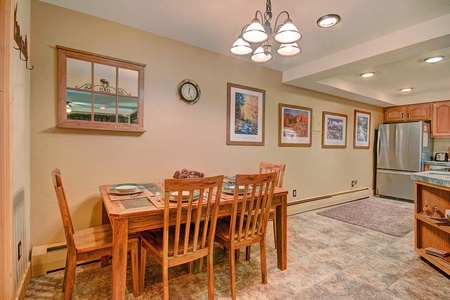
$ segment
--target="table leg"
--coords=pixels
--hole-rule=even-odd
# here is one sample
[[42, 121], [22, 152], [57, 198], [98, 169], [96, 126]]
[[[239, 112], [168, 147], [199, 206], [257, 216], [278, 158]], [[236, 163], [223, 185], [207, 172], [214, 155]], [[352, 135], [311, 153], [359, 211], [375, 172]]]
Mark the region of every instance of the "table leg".
[[276, 206], [276, 211], [275, 209], [276, 216], [275, 220], [276, 220], [277, 254], [277, 267], [281, 270], [287, 270], [287, 197], [283, 195], [281, 205]]
[[[102, 201], [102, 223], [103, 225], [108, 224], [110, 223], [108, 215], [104, 205]], [[101, 267], [105, 267], [109, 265], [109, 256], [105, 256], [101, 257]]]
[[125, 299], [126, 287], [127, 256], [128, 232], [128, 219], [111, 218], [110, 220], [112, 227], [113, 236], [112, 259], [112, 299]]

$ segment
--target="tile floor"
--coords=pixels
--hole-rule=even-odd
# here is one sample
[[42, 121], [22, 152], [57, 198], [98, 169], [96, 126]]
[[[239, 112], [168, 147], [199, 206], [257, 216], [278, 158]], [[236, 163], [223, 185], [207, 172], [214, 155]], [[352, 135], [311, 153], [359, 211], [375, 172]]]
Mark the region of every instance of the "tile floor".
[[[261, 284], [258, 247], [252, 247], [252, 259], [246, 262], [242, 254], [236, 270], [238, 299], [390, 299], [450, 299], [450, 279], [420, 258], [413, 250], [413, 231], [401, 238], [388, 235], [317, 215], [318, 210], [289, 216], [288, 221], [288, 269], [284, 272], [276, 268], [276, 254], [272, 240], [272, 226], [268, 226], [267, 260], [268, 264], [268, 285]], [[109, 299], [111, 295], [111, 266], [101, 268], [98, 261], [77, 268], [76, 284], [73, 299]], [[170, 270], [170, 299], [206, 299], [207, 295], [205, 272], [189, 275], [185, 267], [177, 267]], [[63, 271], [56, 271], [43, 276], [32, 278], [25, 299], [62, 299], [61, 291]], [[230, 299], [227, 255], [222, 249], [217, 248], [214, 267], [215, 279], [215, 299]], [[145, 282], [145, 291], [136, 299], [161, 299], [161, 268], [149, 259]], [[377, 198], [372, 200], [413, 208], [413, 203]], [[130, 292], [125, 298], [135, 299]], [[131, 280], [128, 284], [128, 290], [131, 291]]]

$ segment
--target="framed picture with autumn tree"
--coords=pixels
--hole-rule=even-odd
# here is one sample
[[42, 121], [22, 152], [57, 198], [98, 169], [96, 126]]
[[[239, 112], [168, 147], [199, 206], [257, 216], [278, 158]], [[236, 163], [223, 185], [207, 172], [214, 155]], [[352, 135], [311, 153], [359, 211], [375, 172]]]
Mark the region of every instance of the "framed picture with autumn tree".
[[279, 146], [288, 146], [311, 147], [311, 135], [312, 109], [306, 107], [291, 105], [279, 103], [279, 120], [278, 143]]
[[227, 145], [239, 145], [262, 146], [264, 145], [264, 136], [265, 90], [258, 89], [230, 83], [227, 83], [227, 99], [228, 103], [227, 108]]
[[354, 110], [354, 125], [353, 144], [353, 148], [358, 149], [370, 149], [370, 139], [371, 119], [371, 115], [369, 112]]

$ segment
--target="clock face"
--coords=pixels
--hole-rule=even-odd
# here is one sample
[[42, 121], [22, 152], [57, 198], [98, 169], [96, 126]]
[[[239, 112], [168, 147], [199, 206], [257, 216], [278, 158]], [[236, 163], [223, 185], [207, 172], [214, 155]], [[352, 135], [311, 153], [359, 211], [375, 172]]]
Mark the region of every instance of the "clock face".
[[198, 94], [198, 92], [195, 86], [191, 83], [186, 83], [182, 85], [181, 90], [182, 97], [189, 101], [192, 101], [196, 99]]
[[180, 99], [183, 103], [189, 104], [193, 104], [199, 100], [200, 96], [200, 88], [194, 81], [187, 79], [185, 80], [184, 80], [179, 84], [177, 92]]

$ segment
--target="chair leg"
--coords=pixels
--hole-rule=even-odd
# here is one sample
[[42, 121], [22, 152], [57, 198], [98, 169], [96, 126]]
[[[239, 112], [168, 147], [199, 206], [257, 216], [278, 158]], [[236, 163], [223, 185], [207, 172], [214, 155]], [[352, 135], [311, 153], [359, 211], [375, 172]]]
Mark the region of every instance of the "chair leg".
[[246, 260], [248, 261], [250, 260], [251, 252], [251, 246], [252, 245], [246, 247]]
[[168, 267], [165, 262], [164, 264], [163, 262], [162, 270], [163, 286], [163, 300], [169, 300], [169, 284], [168, 271]]
[[66, 259], [65, 268], [63, 282], [62, 288], [62, 292], [65, 292], [66, 288], [67, 276], [68, 272], [68, 269], [69, 259], [67, 254]]
[[70, 255], [68, 254], [66, 263], [66, 267], [64, 279], [63, 287], [65, 291], [64, 299], [68, 300], [71, 299], [74, 287], [76, 270], [76, 255]]
[[[211, 252], [207, 255], [207, 274], [208, 294], [208, 300], [214, 300], [214, 282], [213, 263], [213, 251], [209, 251]], [[200, 260], [203, 261], [203, 258]]]
[[139, 277], [140, 273], [139, 262], [139, 246], [137, 242], [135, 242], [131, 244], [131, 254], [130, 252], [131, 260], [132, 277], [133, 285], [133, 293], [134, 297], [139, 297], [141, 288], [140, 290], [141, 281]]
[[236, 298], [236, 285], [235, 266], [235, 250], [233, 250], [229, 249], [229, 259], [230, 271], [229, 269], [230, 275], [230, 282], [231, 296], [233, 300], [237, 299]]
[[267, 284], [267, 270], [266, 257], [265, 238], [265, 237], [261, 240], [260, 245], [260, 252], [261, 270], [262, 280], [263, 284]]
[[272, 223], [273, 223], [273, 232], [274, 238], [275, 250], [277, 247], [277, 239], [276, 224], [276, 213], [274, 212]]
[[192, 261], [188, 263], [188, 273], [191, 274], [193, 273], [194, 267], [194, 262]]
[[147, 250], [141, 244], [139, 248], [140, 253], [139, 264], [139, 287], [141, 293], [144, 289], [145, 272], [146, 266], [146, 252]]

